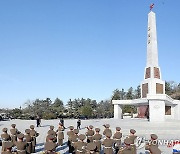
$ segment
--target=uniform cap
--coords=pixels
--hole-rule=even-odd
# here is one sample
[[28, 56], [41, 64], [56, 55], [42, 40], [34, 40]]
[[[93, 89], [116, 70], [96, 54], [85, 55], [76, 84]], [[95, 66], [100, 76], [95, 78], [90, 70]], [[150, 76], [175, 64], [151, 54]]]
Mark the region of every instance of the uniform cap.
[[26, 129], [25, 132], [26, 134], [30, 134], [30, 129]]
[[93, 126], [91, 125], [88, 126], [90, 127], [88, 128], [93, 129]]
[[69, 129], [72, 130], [75, 128], [72, 126], [70, 126]]
[[80, 140], [83, 140], [87, 137], [83, 134], [80, 134], [79, 137]]
[[105, 125], [107, 129], [108, 128], [111, 126], [108, 124]]
[[106, 134], [106, 137], [110, 138], [112, 135], [112, 133], [110, 132], [106, 132], [105, 136]]
[[79, 133], [79, 130], [78, 129], [74, 129], [74, 133], [77, 134]]
[[156, 140], [158, 137], [156, 134], [151, 134], [151, 139]]
[[54, 126], [51, 125], [50, 128], [52, 131], [54, 128]]
[[136, 132], [134, 129], [130, 129], [130, 133], [135, 134]]
[[23, 139], [24, 138], [24, 134], [21, 133], [17, 135], [18, 139]]
[[130, 145], [132, 142], [130, 138], [126, 138], [125, 140], [124, 138], [124, 142], [126, 145]]
[[96, 132], [100, 132], [100, 129], [99, 128], [95, 128], [95, 129]]
[[14, 124], [10, 125], [14, 128], [16, 127], [16, 124]]
[[7, 128], [3, 128], [2, 130], [3, 132], [7, 132], [8, 129]]
[[92, 142], [87, 144], [87, 149], [91, 151], [95, 150], [96, 148], [96, 144]]
[[30, 125], [30, 128], [33, 129], [34, 129], [34, 125]]
[[122, 129], [120, 127], [116, 127], [116, 130], [119, 131]]
[[9, 149], [13, 147], [13, 142], [5, 142], [4, 145], [6, 149]]

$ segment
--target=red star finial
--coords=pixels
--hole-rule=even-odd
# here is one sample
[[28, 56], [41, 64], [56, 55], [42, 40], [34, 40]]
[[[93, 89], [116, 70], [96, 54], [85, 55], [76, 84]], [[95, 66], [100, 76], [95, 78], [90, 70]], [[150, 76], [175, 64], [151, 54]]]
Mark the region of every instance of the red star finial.
[[150, 10], [152, 10], [154, 6], [154, 3], [150, 5]]

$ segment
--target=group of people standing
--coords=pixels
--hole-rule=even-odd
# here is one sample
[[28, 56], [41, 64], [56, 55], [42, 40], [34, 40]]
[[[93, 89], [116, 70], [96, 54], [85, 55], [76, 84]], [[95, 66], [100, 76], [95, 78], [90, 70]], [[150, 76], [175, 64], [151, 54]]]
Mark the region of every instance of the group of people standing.
[[[69, 126], [67, 133], [68, 139], [67, 144], [68, 148], [68, 152], [74, 154], [98, 154], [103, 152], [105, 154], [137, 154], [136, 148], [135, 141], [137, 137], [135, 129], [130, 129], [130, 134], [122, 142], [122, 135], [120, 127], [116, 127], [116, 132], [113, 134], [109, 124], [104, 124], [104, 129], [102, 133], [99, 133], [102, 131], [98, 128], [95, 128], [91, 125], [86, 127], [87, 131], [83, 134], [81, 134], [79, 129], [75, 129], [74, 126]], [[8, 128], [3, 128], [1, 136], [3, 140], [2, 147], [2, 154], [9, 154], [13, 153], [22, 154], [26, 154], [35, 153], [36, 138], [39, 134], [34, 129], [34, 125], [31, 125], [30, 128], [25, 130], [25, 135], [17, 129], [15, 124], [11, 124], [10, 135], [8, 133]], [[65, 127], [64, 126], [64, 122], [60, 121], [59, 125], [57, 130], [54, 130], [54, 126], [50, 126], [48, 130], [44, 147], [44, 152], [42, 153], [49, 154], [56, 154], [56, 148], [63, 145]], [[154, 143], [158, 138], [156, 134], [151, 134], [151, 138], [152, 142], [147, 142], [151, 144], [146, 145], [145, 149], [149, 151], [152, 154], [161, 154], [157, 144], [155, 145], [150, 143]], [[11, 148], [16, 147], [16, 150]]]
[[8, 128], [4, 128], [2, 129], [3, 133], [1, 134], [2, 142], [2, 148], [1, 153], [4, 154], [10, 154], [14, 153], [21, 154], [26, 154], [35, 153], [36, 139], [36, 138], [39, 134], [34, 129], [34, 125], [31, 125], [30, 128], [25, 130], [25, 133], [21, 133], [16, 127], [16, 124], [12, 124], [11, 126], [12, 128], [10, 130], [10, 135], [8, 132]]

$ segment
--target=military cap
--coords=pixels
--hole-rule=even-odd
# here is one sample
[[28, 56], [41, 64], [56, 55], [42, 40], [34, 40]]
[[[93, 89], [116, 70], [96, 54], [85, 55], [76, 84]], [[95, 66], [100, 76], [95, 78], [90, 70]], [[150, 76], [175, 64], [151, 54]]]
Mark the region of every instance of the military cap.
[[151, 134], [151, 139], [156, 140], [158, 137], [156, 134]]
[[11, 127], [15, 128], [16, 126], [16, 124], [12, 124]]
[[26, 129], [25, 132], [26, 134], [30, 134], [30, 129]]
[[5, 142], [4, 145], [6, 149], [11, 149], [13, 146], [13, 142], [9, 141], [11, 142]]
[[74, 129], [74, 133], [77, 134], [79, 133], [79, 130], [78, 129]]
[[83, 140], [87, 137], [83, 134], [80, 134], [79, 137], [80, 140]]
[[135, 134], [136, 132], [134, 129], [130, 129], [130, 133]]
[[47, 152], [48, 151], [50, 151], [54, 150], [54, 145], [52, 144], [48, 144], [46, 147]]
[[126, 138], [125, 140], [124, 138], [124, 142], [126, 145], [130, 145], [132, 142], [130, 138]]
[[108, 128], [111, 126], [108, 124], [105, 125], [107, 129]]
[[54, 128], [54, 126], [51, 125], [50, 128], [52, 131]]
[[122, 129], [120, 127], [116, 127], [116, 130], [119, 131]]
[[50, 135], [47, 136], [47, 139], [52, 140], [54, 140], [55, 136], [50, 134]]
[[23, 139], [24, 138], [24, 134], [21, 133], [17, 135], [18, 139]]
[[88, 126], [90, 127], [88, 128], [93, 129], [93, 126], [91, 125]]
[[94, 151], [96, 148], [96, 144], [92, 142], [87, 144], [87, 149], [91, 151]]
[[33, 129], [34, 129], [34, 125], [30, 125], [30, 128]]
[[99, 128], [95, 128], [95, 129], [96, 132], [100, 132], [100, 129]]
[[2, 130], [3, 132], [7, 132], [8, 129], [7, 128], [3, 128]]
[[72, 130], [75, 128], [72, 126], [70, 126], [69, 129]]
[[110, 138], [112, 135], [112, 133], [108, 131], [105, 135], [106, 137]]

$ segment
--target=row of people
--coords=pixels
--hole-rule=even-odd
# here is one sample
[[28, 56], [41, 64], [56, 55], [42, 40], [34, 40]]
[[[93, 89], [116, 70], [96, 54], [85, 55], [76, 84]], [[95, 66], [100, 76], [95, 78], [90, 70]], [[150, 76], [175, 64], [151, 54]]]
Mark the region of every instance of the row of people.
[[[102, 151], [101, 147], [104, 146], [103, 150], [105, 154], [114, 154], [112, 153], [119, 154], [135, 154], [137, 153], [136, 149], [135, 140], [138, 137], [134, 134], [137, 132], [133, 129], [130, 130], [130, 135], [125, 139], [123, 143], [121, 142], [122, 136], [121, 129], [120, 127], [116, 127], [116, 131], [112, 137], [112, 132], [109, 124], [104, 125], [105, 128], [102, 135], [100, 134], [100, 130], [99, 128], [95, 128], [91, 125], [87, 127], [87, 132], [84, 134], [79, 134], [79, 130], [78, 129], [74, 129], [73, 125], [69, 127], [69, 131], [67, 133], [68, 137], [68, 141], [67, 144], [69, 148], [69, 153], [77, 154], [81, 154], [88, 153], [91, 151], [91, 153], [99, 153]], [[64, 137], [63, 129], [63, 125], [60, 124], [58, 130], [56, 131], [52, 130], [55, 128], [52, 126], [50, 126], [50, 130], [48, 131], [48, 135], [46, 139], [45, 147], [45, 151], [48, 152], [55, 152], [56, 148], [58, 145], [62, 145]], [[158, 147], [152, 144], [150, 145], [146, 145], [146, 150], [153, 154], [160, 154], [161, 152]], [[152, 141], [157, 140], [157, 135], [153, 134], [151, 136]], [[105, 136], [105, 139], [103, 139], [103, 135]], [[56, 144], [57, 139], [58, 140], [58, 144]]]
[[[105, 154], [136, 154], [136, 146], [134, 142], [137, 136], [135, 135], [136, 131], [133, 129], [130, 130], [130, 135], [125, 139], [123, 143], [121, 141], [122, 137], [121, 128], [116, 126], [116, 131], [113, 136], [109, 124], [106, 124], [101, 136], [99, 128], [95, 128], [91, 125], [87, 127], [87, 132], [84, 134], [79, 134], [79, 129], [74, 129], [73, 125], [69, 127], [69, 131], [67, 132], [68, 138], [68, 142], [67, 142], [69, 149], [69, 153], [78, 154], [95, 153], [101, 153], [103, 145], [103, 150]], [[35, 131], [33, 125], [30, 126], [30, 129], [25, 129], [25, 135], [23, 134], [15, 128], [17, 126], [13, 123], [11, 130], [10, 128], [11, 136], [7, 132], [7, 128], [4, 128], [1, 137], [3, 139], [2, 152], [4, 154], [8, 153], [12, 151], [12, 147], [16, 146], [16, 153], [27, 154], [31, 153], [35, 153], [36, 138], [39, 134]], [[64, 126], [60, 123], [58, 128], [55, 132], [54, 126], [50, 126], [50, 130], [47, 133], [46, 142], [44, 147], [45, 153], [56, 153], [56, 147], [63, 145], [64, 133]], [[146, 150], [149, 150], [151, 154], [159, 154], [161, 153], [157, 146], [156, 146], [152, 145], [146, 145]], [[153, 134], [151, 136], [151, 140], [157, 140], [157, 135]]]
[[35, 153], [36, 139], [37, 136], [39, 136], [39, 132], [38, 134], [34, 129], [34, 125], [32, 125], [31, 124], [30, 129], [26, 129], [24, 134], [17, 130], [15, 123], [11, 125], [12, 128], [10, 129], [10, 133], [9, 135], [8, 130], [9, 129], [5, 128], [2, 129], [3, 133], [1, 134], [2, 142], [2, 148], [1, 153], [4, 154], [12, 152], [19, 154], [26, 154]]

